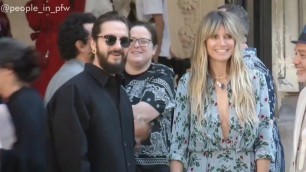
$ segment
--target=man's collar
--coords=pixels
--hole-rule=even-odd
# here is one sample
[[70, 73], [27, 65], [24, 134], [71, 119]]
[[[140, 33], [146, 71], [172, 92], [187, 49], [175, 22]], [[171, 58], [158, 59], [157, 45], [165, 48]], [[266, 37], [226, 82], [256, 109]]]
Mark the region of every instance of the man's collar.
[[90, 63], [86, 63], [85, 66], [85, 71], [89, 73], [97, 82], [103, 86], [104, 86], [109, 82], [110, 78], [115, 78], [116, 81], [120, 86], [122, 82], [122, 74], [118, 74], [114, 75], [114, 76], [108, 73], [104, 70]]

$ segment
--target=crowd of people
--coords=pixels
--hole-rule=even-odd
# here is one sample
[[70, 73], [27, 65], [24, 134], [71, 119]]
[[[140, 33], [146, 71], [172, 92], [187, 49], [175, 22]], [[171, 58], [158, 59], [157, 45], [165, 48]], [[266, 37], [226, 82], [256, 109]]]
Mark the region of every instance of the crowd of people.
[[[215, 172], [219, 171], [240, 172], [252, 171], [261, 172], [285, 172], [284, 153], [275, 116], [276, 93], [273, 78], [270, 72], [257, 56], [256, 48], [248, 47], [247, 40], [249, 29], [248, 13], [239, 5], [224, 5], [204, 16], [197, 30], [190, 60], [190, 70], [177, 73], [170, 51], [169, 29], [167, 25], [167, 7], [165, 1], [148, 1], [136, 0], [136, 8], [139, 21], [130, 23], [126, 17], [114, 11], [107, 12], [97, 17], [91, 13], [74, 13], [67, 16], [58, 28], [57, 43], [58, 51], [64, 63], [51, 78], [42, 97], [41, 90], [32, 88], [41, 73], [41, 57], [35, 49], [12, 38], [7, 26], [0, 39], [0, 134], [0, 172], [100, 172], [104, 171], [121, 172]], [[296, 115], [290, 172], [304, 172], [306, 168], [306, 121], [305, 117], [306, 103], [306, 92], [303, 88], [298, 101]], [[294, 41], [296, 54], [293, 62], [296, 68], [299, 82], [306, 83], [306, 25], [298, 40]], [[180, 74], [178, 84], [175, 76]]]

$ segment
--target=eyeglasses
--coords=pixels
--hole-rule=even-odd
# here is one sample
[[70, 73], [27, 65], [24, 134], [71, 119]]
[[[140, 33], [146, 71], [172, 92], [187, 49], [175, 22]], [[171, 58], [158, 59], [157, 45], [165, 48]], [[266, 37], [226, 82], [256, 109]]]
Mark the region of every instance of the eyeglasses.
[[111, 46], [115, 45], [117, 40], [121, 41], [120, 42], [120, 45], [124, 48], [128, 48], [130, 45], [130, 39], [127, 37], [122, 37], [120, 38], [113, 35], [102, 35], [100, 36], [96, 36], [99, 38], [101, 37], [105, 39], [105, 43], [109, 46]]
[[148, 44], [149, 44], [151, 40], [146, 38], [141, 38], [137, 39], [135, 38], [131, 38], [130, 41], [130, 45], [135, 45], [138, 40], [138, 42], [139, 46], [144, 47], [148, 46]]

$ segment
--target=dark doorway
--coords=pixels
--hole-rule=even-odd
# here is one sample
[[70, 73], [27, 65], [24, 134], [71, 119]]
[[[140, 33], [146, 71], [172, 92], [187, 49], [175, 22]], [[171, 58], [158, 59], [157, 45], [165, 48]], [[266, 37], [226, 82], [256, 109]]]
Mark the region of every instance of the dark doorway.
[[254, 0], [254, 45], [258, 50], [258, 55], [259, 57], [270, 70], [271, 72], [272, 66], [272, 18], [271, 14], [272, 6], [271, 0], [256, 0], [256, 3]]

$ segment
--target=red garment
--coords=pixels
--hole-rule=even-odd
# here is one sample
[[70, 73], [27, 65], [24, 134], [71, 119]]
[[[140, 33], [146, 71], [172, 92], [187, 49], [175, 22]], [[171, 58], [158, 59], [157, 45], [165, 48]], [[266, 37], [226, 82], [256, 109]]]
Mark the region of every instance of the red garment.
[[[35, 7], [39, 10], [32, 10], [26, 13], [26, 17], [28, 21], [29, 25], [35, 32], [30, 35], [32, 40], [36, 40], [35, 45], [37, 50], [40, 52], [41, 56], [40, 60], [41, 64], [42, 70], [41, 76], [34, 82], [33, 87], [39, 91], [42, 96], [44, 96], [46, 88], [50, 80], [64, 62], [60, 57], [58, 49], [57, 39], [58, 35], [58, 30], [60, 25], [71, 12], [83, 12], [85, 5], [85, 0], [29, 0], [26, 5], [28, 7]], [[75, 1], [72, 9], [69, 1]], [[78, 1], [78, 3], [75, 2]]]

